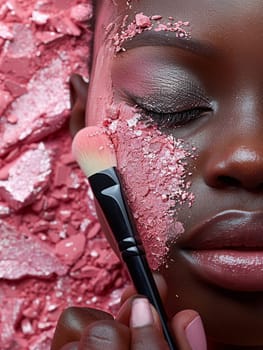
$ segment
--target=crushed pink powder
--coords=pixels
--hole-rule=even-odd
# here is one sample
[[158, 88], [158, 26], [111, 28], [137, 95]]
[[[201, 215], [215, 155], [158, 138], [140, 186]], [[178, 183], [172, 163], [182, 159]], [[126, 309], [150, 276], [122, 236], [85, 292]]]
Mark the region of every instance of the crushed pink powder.
[[168, 251], [167, 241], [176, 241], [184, 231], [183, 224], [176, 219], [176, 210], [185, 203], [191, 206], [194, 200], [194, 195], [189, 191], [190, 183], [186, 178], [187, 157], [191, 154], [186, 149], [183, 140], [176, 140], [173, 136], [163, 134], [157, 127], [148, 125], [136, 111], [123, 105], [113, 118], [103, 121], [108, 133], [115, 144], [119, 169], [123, 178], [124, 185], [140, 236], [144, 244], [149, 262], [152, 268], [156, 269], [166, 262], [166, 258]]
[[126, 41], [143, 32], [148, 30], [161, 31], [174, 32], [177, 37], [184, 38], [189, 38], [191, 34], [187, 31], [187, 27], [189, 27], [189, 21], [175, 21], [173, 17], [169, 17], [166, 23], [161, 15], [156, 15], [148, 16], [141, 13], [137, 13], [133, 21], [127, 25], [127, 16], [124, 18], [122, 26], [121, 31], [115, 35], [113, 40], [116, 52], [125, 51], [123, 45]]
[[92, 16], [92, 7], [88, 1], [80, 0], [65, 1], [59, 0], [42, 1], [38, 0], [6, 1], [1, 0], [0, 6], [0, 206], [0, 350], [45, 350], [49, 349], [57, 320], [63, 309], [71, 305], [96, 307], [116, 313], [121, 292], [127, 279], [119, 261], [110, 248], [96, 218], [92, 195], [85, 178], [71, 156], [71, 138], [69, 134], [67, 122], [69, 117], [69, 77], [72, 72], [77, 72], [87, 78], [87, 63], [90, 52], [89, 45], [92, 35], [89, 21]]

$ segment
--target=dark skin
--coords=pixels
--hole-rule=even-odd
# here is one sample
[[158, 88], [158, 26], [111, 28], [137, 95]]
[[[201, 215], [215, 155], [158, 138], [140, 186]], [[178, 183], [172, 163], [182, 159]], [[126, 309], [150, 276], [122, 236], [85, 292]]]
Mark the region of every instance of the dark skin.
[[[147, 88], [169, 91], [165, 101], [167, 106], [184, 84], [177, 86], [171, 82], [183, 80], [181, 75], [176, 76], [178, 69], [183, 69], [189, 81], [195, 81], [202, 91], [202, 98], [209, 101], [211, 108], [195, 119], [178, 128], [172, 130], [166, 129], [166, 133], [173, 134], [175, 138], [182, 138], [189, 144], [197, 148], [196, 158], [188, 162], [188, 170], [193, 173], [191, 191], [195, 194], [196, 200], [192, 208], [184, 207], [180, 208], [178, 216], [184, 225], [185, 233], [176, 244], [171, 245], [168, 260], [173, 259], [177, 264], [170, 263], [168, 268], [161, 267], [159, 272], [163, 275], [167, 288], [166, 305], [171, 319], [177, 314], [173, 329], [177, 336], [182, 349], [186, 346], [184, 342], [184, 328], [194, 317], [192, 311], [179, 313], [186, 309], [196, 310], [201, 316], [204, 323], [210, 349], [260, 349], [263, 345], [263, 294], [261, 286], [251, 288], [213, 283], [195, 273], [185, 258], [184, 251], [191, 248], [189, 240], [194, 228], [200, 223], [224, 211], [242, 211], [248, 213], [263, 213], [263, 154], [262, 81], [263, 37], [262, 2], [254, 0], [235, 0], [227, 1], [191, 0], [181, 1], [163, 0], [161, 6], [159, 0], [140, 0], [133, 3], [131, 10], [126, 9], [126, 2], [117, 1], [118, 6], [106, 5], [113, 9], [111, 14], [119, 25], [125, 13], [129, 15], [128, 23], [132, 21], [135, 13], [143, 12], [148, 15], [159, 14], [166, 18], [172, 15], [179, 19], [190, 21], [192, 38], [209, 44], [204, 51], [199, 50], [197, 54], [171, 46], [147, 43], [147, 38], [131, 49], [127, 43], [127, 51], [111, 59], [114, 101], [132, 104], [131, 95], [138, 94], [134, 86], [148, 82], [147, 72], [134, 74], [140, 56], [147, 62], [155, 62], [155, 69], [166, 69], [167, 77], [163, 80], [153, 79]], [[97, 123], [98, 116], [94, 106], [98, 82], [107, 84], [109, 77], [100, 75], [97, 66], [93, 64], [92, 78], [86, 113], [88, 124]], [[133, 66], [133, 74], [126, 80], [134, 82], [127, 87], [126, 81], [119, 78], [121, 70], [127, 66]], [[100, 46], [106, 46], [103, 35], [97, 28], [95, 54]], [[121, 319], [119, 324], [111, 321], [110, 327], [128, 327], [127, 318]], [[130, 330], [126, 328], [124, 332], [120, 331], [122, 341], [127, 344]], [[78, 89], [76, 76], [73, 85], [78, 92], [83, 91], [84, 87]], [[140, 92], [139, 98], [147, 104], [147, 98]], [[123, 306], [129, 315], [130, 306], [129, 302]], [[104, 20], [106, 26], [112, 18], [108, 18]], [[186, 315], [187, 321], [179, 321]], [[79, 337], [84, 326], [75, 338]], [[107, 328], [110, 324], [102, 324]]]

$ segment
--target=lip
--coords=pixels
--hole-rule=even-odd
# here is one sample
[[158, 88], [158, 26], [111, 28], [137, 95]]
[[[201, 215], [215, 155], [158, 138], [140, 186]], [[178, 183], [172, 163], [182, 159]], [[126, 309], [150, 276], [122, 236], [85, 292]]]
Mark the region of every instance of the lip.
[[203, 280], [211, 284], [227, 289], [239, 291], [263, 291], [263, 211], [254, 212], [229, 210], [220, 213], [196, 226], [188, 234], [182, 245], [182, 254], [190, 268]]

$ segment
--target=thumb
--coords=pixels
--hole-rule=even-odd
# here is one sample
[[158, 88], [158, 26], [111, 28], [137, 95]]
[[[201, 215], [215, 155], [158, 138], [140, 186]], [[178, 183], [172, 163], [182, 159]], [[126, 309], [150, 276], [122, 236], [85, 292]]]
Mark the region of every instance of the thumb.
[[192, 310], [183, 310], [175, 315], [172, 320], [171, 324], [173, 331], [176, 336], [177, 341], [180, 349], [187, 350], [206, 350], [207, 346], [205, 333], [203, 325], [201, 318], [197, 312]]

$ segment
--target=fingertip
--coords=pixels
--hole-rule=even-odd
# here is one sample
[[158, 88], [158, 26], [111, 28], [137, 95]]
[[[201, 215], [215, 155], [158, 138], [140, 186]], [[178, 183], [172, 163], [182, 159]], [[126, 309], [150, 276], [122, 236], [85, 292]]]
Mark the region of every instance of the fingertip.
[[199, 316], [198, 312], [194, 311], [196, 310], [187, 309], [179, 312], [172, 318], [172, 325], [176, 328], [181, 328], [185, 329], [192, 320]]
[[193, 350], [205, 350], [207, 349], [205, 333], [202, 322], [201, 317], [198, 315], [191, 321], [185, 329], [185, 331], [186, 337], [190, 345]]
[[156, 311], [147, 298], [142, 296], [133, 299], [132, 303], [130, 320], [131, 338], [132, 349], [149, 349], [153, 350], [162, 349], [167, 349], [167, 344], [164, 338], [164, 336], [160, 328], [159, 317]]
[[207, 350], [206, 338], [204, 329], [202, 321], [200, 315], [196, 311], [192, 310], [183, 310], [175, 315], [172, 320], [172, 328], [176, 336], [179, 346], [184, 349], [189, 350]]
[[149, 326], [152, 326], [154, 323], [154, 319], [152, 309], [148, 300], [149, 299], [143, 298], [135, 298], [132, 303], [132, 306], [130, 320], [130, 326], [134, 328]]

